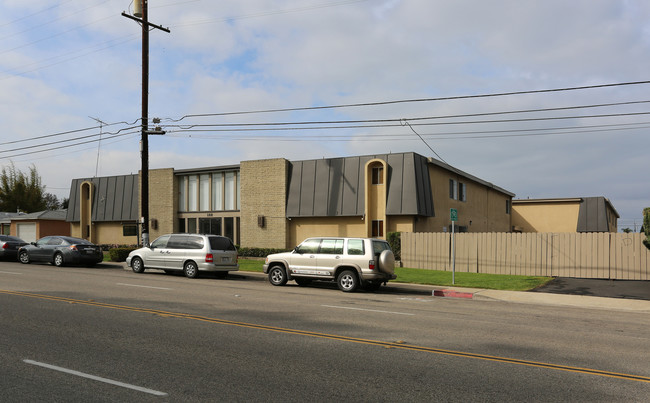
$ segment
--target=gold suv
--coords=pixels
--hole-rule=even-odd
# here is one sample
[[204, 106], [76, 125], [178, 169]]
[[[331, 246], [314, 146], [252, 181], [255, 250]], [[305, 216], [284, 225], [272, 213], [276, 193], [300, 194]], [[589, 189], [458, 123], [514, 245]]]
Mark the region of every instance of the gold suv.
[[284, 285], [290, 280], [295, 280], [298, 285], [307, 285], [314, 280], [336, 281], [339, 289], [345, 292], [353, 292], [361, 286], [369, 290], [375, 291], [379, 289], [381, 285], [397, 277], [394, 273], [394, 255], [389, 245], [385, 240], [370, 238], [319, 237], [306, 239], [291, 252], [280, 253], [267, 256], [263, 269], [268, 275], [270, 283], [276, 286]]

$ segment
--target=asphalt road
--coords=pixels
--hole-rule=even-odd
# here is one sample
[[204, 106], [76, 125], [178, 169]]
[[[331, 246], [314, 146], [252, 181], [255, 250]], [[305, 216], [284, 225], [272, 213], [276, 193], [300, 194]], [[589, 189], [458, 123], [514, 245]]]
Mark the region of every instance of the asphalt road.
[[409, 287], [390, 287], [377, 293], [346, 294], [329, 285], [276, 287], [238, 275], [224, 280], [213, 278], [189, 279], [155, 273], [138, 274], [114, 268], [76, 268], [0, 263], [0, 401], [15, 401], [447, 401], [645, 401], [650, 393], [648, 314], [432, 297]]

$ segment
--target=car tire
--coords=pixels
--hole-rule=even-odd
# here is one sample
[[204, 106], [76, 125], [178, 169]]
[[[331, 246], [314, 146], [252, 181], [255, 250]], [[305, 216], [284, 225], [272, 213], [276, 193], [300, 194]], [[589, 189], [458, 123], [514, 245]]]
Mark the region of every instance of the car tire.
[[56, 267], [61, 267], [64, 265], [64, 261], [63, 256], [61, 253], [56, 253], [53, 258], [52, 264]]
[[18, 258], [21, 263], [25, 264], [29, 264], [30, 262], [30, 260], [28, 252], [25, 251], [21, 251], [19, 254]]
[[131, 267], [134, 273], [142, 273], [146, 270], [145, 269], [142, 259], [138, 257], [134, 257], [131, 262]]
[[268, 274], [268, 278], [270, 283], [275, 286], [282, 286], [286, 284], [288, 279], [285, 269], [281, 266], [277, 265], [272, 267], [271, 267]]
[[394, 274], [395, 258], [393, 252], [390, 250], [383, 250], [379, 256], [378, 260], [379, 266], [379, 270], [385, 273], [390, 274]]
[[199, 272], [197, 264], [193, 261], [187, 261], [183, 267], [183, 271], [184, 275], [188, 278], [195, 278], [198, 276], [198, 272]]
[[338, 275], [337, 280], [337, 285], [340, 290], [344, 292], [353, 292], [358, 288], [359, 284], [359, 280], [356, 273], [351, 270], [344, 270]]
[[312, 280], [311, 278], [294, 278], [295, 282], [300, 286], [307, 286], [311, 284]]

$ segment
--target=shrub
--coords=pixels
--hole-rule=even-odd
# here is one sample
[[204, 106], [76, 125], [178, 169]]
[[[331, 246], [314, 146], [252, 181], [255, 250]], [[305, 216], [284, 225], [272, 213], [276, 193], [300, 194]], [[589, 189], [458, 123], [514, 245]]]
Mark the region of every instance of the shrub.
[[268, 248], [241, 247], [238, 247], [238, 255], [241, 257], [265, 257], [270, 254], [284, 252], [288, 251], [286, 249]]
[[115, 262], [123, 262], [127, 259], [126, 258], [130, 252], [136, 249], [137, 248], [131, 247], [115, 247], [117, 248], [112, 248], [108, 250], [110, 261]]
[[646, 208], [644, 208], [643, 213], [643, 227], [646, 238], [644, 241], [645, 246], [649, 249], [650, 249], [650, 207]]
[[401, 232], [389, 232], [387, 235], [387, 241], [389, 244], [394, 254], [396, 260], [401, 260]]

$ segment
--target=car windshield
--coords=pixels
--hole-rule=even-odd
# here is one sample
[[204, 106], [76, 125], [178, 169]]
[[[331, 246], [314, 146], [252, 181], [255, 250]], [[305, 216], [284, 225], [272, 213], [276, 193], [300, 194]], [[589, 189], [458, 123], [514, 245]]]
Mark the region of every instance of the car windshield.
[[170, 237], [170, 235], [164, 235], [162, 236], [161, 236], [151, 243], [151, 248], [165, 248]]
[[296, 251], [301, 254], [308, 253], [317, 253], [319, 247], [320, 241], [320, 239], [307, 239], [297, 247]]

